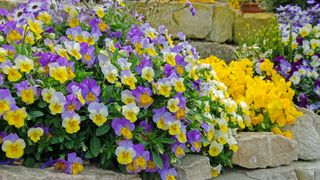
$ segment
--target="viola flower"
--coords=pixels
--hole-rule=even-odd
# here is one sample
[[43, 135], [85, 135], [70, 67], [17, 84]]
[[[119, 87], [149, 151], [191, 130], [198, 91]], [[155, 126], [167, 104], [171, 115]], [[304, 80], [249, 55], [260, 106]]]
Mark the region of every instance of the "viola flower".
[[41, 94], [43, 98], [44, 101], [48, 103], [50, 103], [52, 97], [55, 92], [56, 92], [55, 89], [51, 88], [47, 89], [49, 88], [46, 88], [42, 90]]
[[7, 89], [0, 89], [0, 116], [1, 116], [6, 112], [10, 110], [14, 105], [15, 107], [15, 100], [12, 96], [9, 90]]
[[151, 157], [150, 159], [147, 163], [147, 166], [145, 170], [147, 173], [155, 173], [157, 171], [157, 167], [156, 164], [152, 159], [151, 161]]
[[27, 104], [33, 104], [38, 94], [37, 93], [37, 88], [33, 86], [29, 86], [29, 84], [27, 80], [26, 80], [14, 85], [17, 91], [18, 96], [22, 98], [20, 99]]
[[38, 142], [40, 139], [42, 135], [43, 137], [44, 131], [41, 127], [34, 127], [36, 128], [32, 127], [34, 128], [30, 128], [27, 133], [29, 138], [34, 142], [36, 142], [34, 143]]
[[52, 115], [59, 114], [65, 111], [64, 107], [65, 103], [66, 103], [66, 99], [64, 95], [60, 92], [55, 92], [52, 97], [50, 101], [49, 109], [50, 109]]
[[222, 168], [221, 164], [216, 165], [218, 166], [212, 168], [211, 171], [211, 175], [212, 177], [216, 177], [219, 176], [220, 173]]
[[139, 124], [142, 128], [143, 127], [144, 130], [149, 133], [153, 131], [153, 124], [149, 122], [146, 121], [148, 120], [144, 120], [139, 123]]
[[[80, 109], [83, 105], [80, 101], [75, 94], [69, 94], [68, 96], [67, 94], [66, 101], [66, 102], [64, 106], [65, 110], [73, 112], [72, 111], [80, 110]], [[80, 99], [82, 97], [81, 95]]]
[[119, 146], [116, 148], [115, 153], [117, 157], [117, 160], [120, 164], [125, 165], [132, 163], [134, 158], [136, 157], [136, 151], [134, 150], [132, 141], [126, 140], [119, 142]]
[[204, 130], [206, 133], [206, 135], [209, 141], [212, 141], [214, 138], [214, 134], [215, 130], [213, 125], [211, 124], [206, 123], [202, 123], [201, 126]]
[[15, 22], [11, 21], [9, 21], [5, 24], [4, 33], [6, 35], [6, 39], [10, 42], [12, 43], [15, 42], [22, 40], [23, 36], [23, 30], [22, 28], [18, 28]]
[[67, 173], [76, 175], [80, 173], [84, 170], [83, 162], [81, 158], [79, 157], [77, 157], [76, 153], [72, 152], [74, 153], [69, 153], [67, 156], [67, 166], [65, 172]]
[[158, 90], [160, 95], [162, 95], [166, 97], [169, 97], [171, 93], [171, 89], [172, 89], [170, 80], [166, 78], [162, 79], [157, 82], [157, 90]]
[[174, 66], [172, 67], [176, 66], [176, 62], [175, 58], [177, 54], [176, 53], [164, 52], [164, 58], [165, 62], [166, 62], [172, 66]]
[[94, 103], [90, 103], [88, 107], [88, 110], [90, 114], [89, 116], [92, 121], [98, 126], [102, 126], [107, 120], [108, 112], [108, 108], [102, 103], [92, 102]]
[[134, 90], [136, 87], [135, 82], [136, 84], [137, 80], [134, 75], [135, 74], [132, 74], [130, 70], [124, 70], [123, 72], [122, 70], [120, 77], [121, 75], [121, 81], [124, 85], [128, 85], [130, 88], [130, 90]]
[[129, 90], [125, 90], [121, 92], [121, 101], [126, 104], [126, 105], [131, 103], [135, 103], [135, 97], [133, 96], [131, 91]]
[[186, 89], [184, 85], [184, 78], [173, 78], [171, 79], [172, 85], [176, 88], [174, 89], [178, 92], [183, 93]]
[[202, 145], [201, 139], [202, 139], [201, 133], [197, 130], [192, 130], [188, 132], [187, 135], [188, 142], [191, 144], [191, 150], [194, 152], [200, 152]]
[[67, 167], [68, 165], [68, 161], [67, 161], [63, 159], [60, 159], [56, 160], [56, 161], [54, 165], [55, 170], [57, 171], [66, 172]]
[[27, 58], [26, 56], [18, 55], [15, 59], [15, 61], [14, 59], [15, 64], [21, 72], [25, 72], [28, 73], [34, 68], [34, 64], [32, 59]]
[[210, 156], [215, 157], [219, 155], [222, 151], [223, 149], [223, 145], [215, 141], [212, 141], [209, 147], [209, 151], [208, 151]]
[[61, 115], [63, 120], [62, 122], [62, 126], [65, 128], [67, 133], [72, 134], [78, 132], [80, 129], [80, 117], [77, 113], [73, 112], [65, 111], [67, 112], [62, 113], [62, 115]]
[[7, 54], [8, 56], [8, 51], [5, 49], [1, 47], [0, 48], [0, 63], [4, 62], [6, 59]]
[[49, 70], [50, 76], [54, 78], [56, 80], [60, 82], [61, 84], [67, 81], [69, 78], [68, 70], [66, 66], [61, 66], [56, 62], [54, 63], [50, 63], [49, 66]]
[[158, 125], [156, 126], [160, 129], [167, 130], [169, 129], [168, 122], [172, 121], [174, 120], [174, 116], [166, 110], [166, 107], [161, 107], [163, 108], [155, 109], [153, 111], [153, 121]]
[[86, 43], [81, 43], [80, 46], [81, 49], [80, 52], [82, 56], [82, 62], [86, 63], [90, 68], [94, 63], [95, 61], [94, 56], [95, 48], [92, 46], [90, 46]]
[[136, 156], [133, 161], [135, 166], [137, 166], [139, 169], [144, 170], [147, 168], [147, 163], [150, 159], [150, 153], [149, 151], [145, 151], [144, 146], [143, 144], [137, 144], [133, 146], [136, 153]]
[[85, 79], [80, 83], [80, 87], [82, 91], [82, 94], [88, 104], [94, 102], [95, 102], [99, 100], [98, 98], [100, 95], [101, 91], [100, 86], [97, 85], [96, 80], [92, 79]]
[[126, 139], [132, 139], [133, 135], [132, 136], [132, 132], [135, 128], [135, 125], [128, 120], [124, 118], [115, 118], [112, 122], [112, 124], [111, 125], [114, 130], [116, 135], [118, 136], [122, 136], [121, 135]]
[[51, 15], [47, 12], [43, 11], [44, 12], [40, 12], [36, 17], [37, 20], [41, 20], [43, 22], [47, 25], [50, 25], [51, 23], [51, 19], [52, 19]]
[[149, 83], [153, 81], [154, 79], [155, 74], [153, 68], [151, 67], [144, 67], [142, 70], [141, 77], [149, 82]]
[[4, 143], [3, 142], [3, 139], [6, 135], [7, 137], [7, 132], [5, 131], [1, 131], [0, 134], [0, 144]]
[[122, 106], [122, 115], [124, 115], [126, 119], [127, 119], [132, 123], [134, 123], [137, 119], [137, 114], [139, 113], [140, 109], [135, 103], [131, 103], [129, 104], [128, 104], [124, 106]]
[[10, 134], [6, 136], [2, 139], [2, 150], [6, 153], [6, 157], [12, 159], [16, 159], [22, 157], [24, 153], [24, 149], [26, 145], [23, 139], [19, 138], [17, 134]]
[[103, 72], [104, 76], [107, 80], [110, 83], [114, 84], [116, 81], [118, 76], [118, 72], [117, 68], [113, 65], [110, 63], [108, 62], [104, 64], [101, 68], [102, 72]]
[[15, 107], [8, 111], [3, 115], [3, 119], [7, 121], [9, 125], [12, 125], [16, 127], [16, 128], [20, 128], [24, 126], [25, 122], [25, 118], [26, 119], [28, 115], [25, 109], [26, 108], [19, 108]]
[[177, 158], [183, 158], [181, 157], [185, 156], [185, 150], [186, 146], [185, 143], [179, 143], [177, 140], [175, 143], [171, 145], [171, 150], [175, 155]]
[[313, 91], [314, 91], [315, 94], [319, 96], [317, 97], [320, 97], [320, 86], [316, 86]]
[[168, 110], [173, 113], [177, 112], [179, 109], [180, 100], [179, 98], [175, 98], [173, 99], [169, 99], [167, 105]]
[[76, 42], [71, 41], [67, 41], [65, 42], [64, 43], [64, 44], [66, 48], [68, 53], [72, 56], [76, 58], [76, 60], [80, 60], [82, 57], [81, 53], [80, 52], [80, 44]]
[[121, 70], [125, 71], [126, 70], [130, 70], [132, 63], [128, 62], [128, 59], [123, 58], [119, 58], [117, 61], [117, 64], [120, 66]]
[[147, 88], [148, 87], [139, 86], [134, 90], [133, 89], [132, 94], [136, 99], [136, 101], [139, 107], [147, 109], [153, 102], [152, 93], [151, 89]]
[[160, 175], [162, 180], [175, 180], [177, 176], [177, 173], [175, 169], [173, 168], [170, 168], [159, 170]]
[[18, 70], [18, 68], [17, 67], [12, 65], [12, 63], [8, 60], [6, 61], [5, 61], [0, 65], [4, 73], [4, 74], [8, 75], [8, 80], [11, 82], [15, 82], [19, 80], [22, 76]]
[[168, 122], [169, 130], [169, 134], [172, 135], [179, 135], [181, 132], [181, 125], [182, 127], [181, 122], [182, 121], [176, 120], [172, 121], [170, 121]]

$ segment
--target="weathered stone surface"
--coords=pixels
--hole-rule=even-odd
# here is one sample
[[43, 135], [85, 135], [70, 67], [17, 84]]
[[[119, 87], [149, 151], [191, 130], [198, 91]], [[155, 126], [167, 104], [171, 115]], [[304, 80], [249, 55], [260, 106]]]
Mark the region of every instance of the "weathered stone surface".
[[298, 156], [297, 143], [283, 136], [272, 134], [274, 133], [262, 132], [241, 132], [237, 138], [239, 146], [239, 150], [233, 154], [233, 159], [232, 157], [233, 164], [238, 165], [242, 167], [250, 169], [272, 167], [277, 167], [282, 165], [286, 165], [293, 161], [293, 160], [297, 160]]
[[216, 178], [214, 179], [217, 180], [297, 180], [297, 177], [295, 173], [294, 167], [288, 166], [284, 166], [282, 167], [273, 168], [254, 170], [246, 170], [241, 168], [229, 169], [225, 172]]
[[[196, 10], [196, 16], [193, 16], [188, 8], [182, 8], [185, 7], [185, 3], [177, 2], [171, 2], [169, 3], [161, 3], [157, 11], [150, 12], [147, 17], [152, 18], [149, 20], [154, 27], [157, 27], [161, 25], [165, 25], [168, 29], [169, 33], [176, 37], [177, 32], [184, 32], [187, 38], [197, 40], [201, 39], [202, 40], [206, 39], [207, 41], [220, 42], [224, 42], [232, 40], [233, 29], [233, 25], [235, 18], [235, 12], [229, 8], [228, 4], [224, 3], [197, 3], [193, 2], [193, 5]], [[143, 11], [147, 11], [145, 4], [140, 4], [140, 9]], [[153, 3], [148, 5], [154, 7]]]
[[236, 17], [234, 24], [234, 33], [233, 41], [237, 43], [241, 42], [243, 40], [241, 39], [246, 39], [252, 34], [264, 27], [268, 26], [269, 22], [275, 18], [275, 15], [271, 13], [245, 13], [247, 14], [240, 15]]
[[320, 162], [319, 160], [317, 161], [299, 161], [292, 163], [292, 166], [295, 168], [296, 174], [299, 180], [319, 180], [320, 178]]
[[220, 42], [232, 41], [233, 33], [233, 24], [235, 20], [235, 13], [229, 6], [222, 3], [217, 3], [214, 8], [213, 10], [212, 25], [210, 32], [206, 38], [207, 41]]
[[209, 158], [205, 156], [197, 155], [193, 155], [189, 154], [182, 158], [180, 163], [178, 164], [179, 163], [174, 164], [174, 168], [175, 167], [178, 174], [177, 180], [201, 180], [210, 179], [211, 177], [211, 168]]
[[47, 169], [29, 168], [14, 166], [0, 166], [0, 179], [3, 180], [137, 180], [141, 179], [139, 176], [135, 175], [130, 175], [120, 174], [112, 171], [100, 169], [92, 167], [85, 167], [85, 168], [84, 172], [78, 175], [73, 175], [62, 173], [55, 172], [52, 168]]
[[226, 61], [226, 62], [230, 62], [232, 60], [236, 59], [235, 52], [237, 47], [235, 46], [230, 45], [226, 44], [221, 44], [212, 42], [196, 41], [190, 41], [191, 45], [195, 47], [199, 53], [200, 57], [203, 58], [210, 57], [208, 56], [214, 55]]
[[0, 8], [12, 9], [13, 8], [17, 6], [17, 3], [24, 3], [28, 1], [29, 0], [0, 0]]
[[308, 160], [320, 159], [320, 126], [320, 116], [319, 116], [312, 112], [306, 109], [297, 107], [298, 109], [304, 113], [305, 114], [298, 118], [295, 124], [286, 127], [286, 129], [291, 130], [293, 134], [294, 139], [297, 141], [298, 145], [298, 155], [299, 159]]

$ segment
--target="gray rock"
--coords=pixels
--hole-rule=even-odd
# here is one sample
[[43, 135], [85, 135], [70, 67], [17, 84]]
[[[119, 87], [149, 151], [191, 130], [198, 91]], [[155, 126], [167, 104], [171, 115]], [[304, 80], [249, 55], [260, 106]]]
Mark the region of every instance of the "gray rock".
[[205, 156], [198, 155], [194, 155], [188, 154], [190, 155], [187, 155], [181, 159], [180, 163], [176, 163], [173, 165], [176, 169], [178, 176], [177, 175], [177, 180], [201, 180], [210, 179], [211, 177], [211, 168], [209, 158]]
[[200, 57], [202, 58], [206, 58], [212, 55], [216, 56], [219, 58], [225, 60], [228, 64], [231, 60], [235, 60], [236, 59], [235, 52], [237, 47], [235, 46], [230, 45], [226, 44], [221, 44], [212, 42], [198, 41], [190, 41], [191, 45], [195, 47], [199, 53]]
[[247, 170], [240, 168], [237, 167], [233, 169], [229, 169], [225, 172], [213, 180], [297, 180], [297, 176], [296, 176], [294, 168], [289, 166], [284, 166], [282, 167], [273, 168], [254, 170]]
[[297, 143], [283, 136], [272, 134], [274, 133], [262, 132], [241, 132], [237, 138], [239, 146], [239, 150], [233, 154], [232, 162], [236, 165], [246, 168], [251, 169], [271, 167], [277, 167], [283, 165], [288, 165], [293, 161], [298, 159]]
[[295, 124], [287, 126], [286, 129], [292, 131], [294, 139], [298, 142], [298, 147], [299, 159], [308, 160], [320, 159], [320, 116], [319, 116], [311, 111], [304, 108], [299, 108], [297, 107], [299, 111], [301, 111], [305, 114], [298, 118]]
[[53, 170], [53, 168], [46, 169], [30, 168], [23, 167], [19, 166], [0, 166], [0, 179], [3, 180], [59, 180], [137, 180], [142, 179], [137, 175], [128, 175], [117, 173], [113, 171], [106, 170], [100, 169], [94, 167], [86, 166], [84, 172], [81, 172], [83, 173], [77, 175], [73, 175], [62, 173], [57, 172]]
[[320, 162], [319, 160], [317, 161], [299, 161], [292, 163], [292, 166], [295, 168], [296, 174], [299, 180], [319, 180], [320, 178]]

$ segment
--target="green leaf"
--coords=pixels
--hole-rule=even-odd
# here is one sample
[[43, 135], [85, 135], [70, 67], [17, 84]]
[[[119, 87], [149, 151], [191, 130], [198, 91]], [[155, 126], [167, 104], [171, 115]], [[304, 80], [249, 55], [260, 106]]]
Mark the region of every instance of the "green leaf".
[[40, 117], [44, 116], [44, 113], [40, 111], [32, 111], [28, 113], [31, 118], [31, 119]]
[[91, 152], [92, 151], [87, 151], [85, 155], [85, 156], [86, 159], [90, 159], [94, 157], [93, 156]]
[[47, 103], [42, 101], [40, 101], [38, 105], [38, 107], [43, 108], [45, 108], [47, 105]]
[[163, 167], [163, 162], [158, 153], [156, 153], [152, 151], [152, 157], [154, 161], [158, 168], [159, 167], [161, 170]]
[[96, 129], [96, 136], [100, 136], [106, 134], [110, 129], [110, 125], [106, 124], [105, 124], [101, 126]]
[[161, 138], [157, 140], [158, 142], [166, 144], [173, 144], [174, 142], [175, 141], [171, 138]]
[[97, 136], [93, 136], [90, 141], [90, 150], [93, 156], [93, 157], [97, 157], [99, 154], [100, 149], [101, 145], [101, 141], [100, 140]]

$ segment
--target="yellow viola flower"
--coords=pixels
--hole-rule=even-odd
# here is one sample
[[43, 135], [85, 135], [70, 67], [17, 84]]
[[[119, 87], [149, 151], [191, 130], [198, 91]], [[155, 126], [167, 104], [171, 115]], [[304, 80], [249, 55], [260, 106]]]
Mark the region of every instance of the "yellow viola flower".
[[34, 143], [38, 142], [40, 139], [42, 135], [43, 137], [44, 131], [42, 128], [38, 127], [36, 128], [30, 128], [27, 133], [29, 138], [34, 142], [36, 142]]
[[24, 147], [25, 149], [26, 145], [23, 139], [19, 138], [16, 134], [9, 134], [9, 135], [3, 138], [2, 149], [6, 154], [6, 157], [12, 159], [17, 159], [23, 156], [24, 152]]
[[33, 20], [29, 18], [27, 21], [30, 29], [36, 36], [36, 39], [40, 39], [42, 38], [41, 34], [45, 31], [42, 28], [42, 21], [34, 20]]
[[78, 132], [80, 129], [80, 117], [77, 113], [73, 112], [65, 111], [67, 112], [62, 113], [62, 117], [63, 121], [62, 120], [62, 125], [66, 130], [67, 133], [72, 134]]
[[3, 118], [7, 121], [9, 125], [15, 126], [16, 128], [20, 128], [24, 126], [25, 122], [25, 118], [26, 119], [28, 115], [25, 109], [26, 108], [19, 108], [15, 110], [10, 110], [6, 112], [3, 116]]
[[132, 123], [134, 123], [137, 119], [137, 114], [139, 113], [140, 109], [135, 103], [132, 103], [128, 104], [124, 106], [122, 106], [122, 113], [125, 117], [127, 119]]
[[209, 147], [209, 151], [208, 151], [210, 156], [215, 157], [219, 155], [222, 151], [223, 149], [223, 145], [215, 141], [212, 141]]

